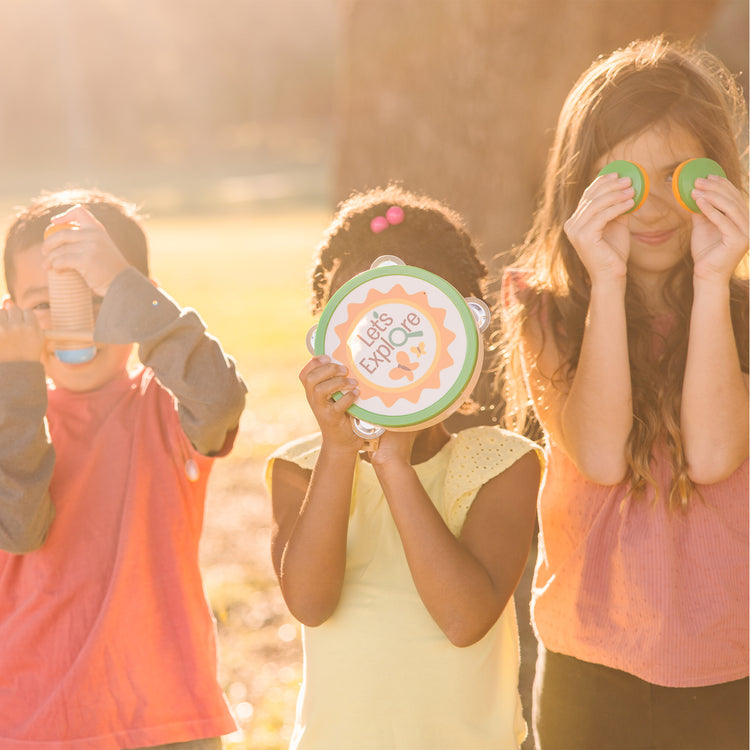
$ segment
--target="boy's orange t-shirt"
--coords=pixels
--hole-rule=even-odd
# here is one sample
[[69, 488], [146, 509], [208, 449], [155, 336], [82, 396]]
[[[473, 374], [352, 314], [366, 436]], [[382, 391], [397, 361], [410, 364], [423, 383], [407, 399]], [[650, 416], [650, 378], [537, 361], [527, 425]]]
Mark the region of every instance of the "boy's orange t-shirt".
[[[39, 550], [21, 556], [0, 552], [0, 746], [4, 750], [113, 750], [213, 737], [234, 731], [235, 725], [217, 679], [215, 623], [205, 597], [198, 561], [206, 485], [213, 460], [195, 452], [180, 427], [173, 397], [147, 368], [134, 376], [121, 378], [90, 394], [50, 389], [47, 417], [57, 460], [49, 491], [57, 511], [46, 542]], [[200, 470], [196, 482], [188, 479], [185, 463], [191, 458]]]

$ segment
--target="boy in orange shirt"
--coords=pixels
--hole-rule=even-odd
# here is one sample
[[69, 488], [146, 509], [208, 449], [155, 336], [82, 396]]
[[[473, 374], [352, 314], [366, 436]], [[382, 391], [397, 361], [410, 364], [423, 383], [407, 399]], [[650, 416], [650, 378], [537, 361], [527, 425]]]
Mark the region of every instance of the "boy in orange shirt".
[[[16, 218], [7, 235], [4, 260], [9, 297], [0, 312], [0, 567], [0, 749], [111, 750], [165, 746], [195, 749], [221, 748], [220, 736], [236, 728], [216, 677], [215, 624], [204, 595], [198, 561], [206, 486], [213, 458], [231, 450], [247, 391], [233, 364], [193, 310], [181, 308], [149, 280], [147, 242], [134, 208], [110, 195], [88, 191], [67, 191], [40, 198]], [[95, 356], [89, 361], [71, 365], [59, 360], [44, 331], [50, 328], [48, 269], [73, 269], [82, 275], [95, 296]], [[142, 365], [130, 373], [127, 365], [135, 342]], [[61, 225], [58, 232], [44, 234], [50, 224]]]

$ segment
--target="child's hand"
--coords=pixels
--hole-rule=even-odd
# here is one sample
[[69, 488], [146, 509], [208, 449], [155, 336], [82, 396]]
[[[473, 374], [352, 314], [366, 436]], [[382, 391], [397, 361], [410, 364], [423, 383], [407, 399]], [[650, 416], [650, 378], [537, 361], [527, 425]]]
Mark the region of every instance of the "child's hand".
[[50, 222], [55, 225], [64, 225], [62, 229], [51, 234], [43, 242], [43, 252], [46, 267], [58, 270], [72, 269], [80, 273], [95, 294], [103, 298], [114, 278], [123, 270], [130, 266], [101, 223], [84, 206], [75, 206], [65, 212], [54, 217]]
[[592, 281], [625, 278], [630, 242], [628, 217], [623, 214], [634, 206], [634, 190], [629, 177], [619, 178], [614, 172], [596, 178], [584, 192], [574, 214], [564, 223], [564, 231], [578, 254]]
[[[311, 359], [301, 371], [299, 377], [305, 389], [307, 400], [319, 425], [324, 441], [329, 448], [340, 449], [346, 452], [357, 452], [362, 449], [365, 442], [354, 434], [347, 410], [356, 400], [359, 394], [356, 380], [347, 377], [347, 367], [332, 361], [326, 354]], [[336, 402], [332, 396], [339, 391], [343, 394]]]
[[747, 201], [736, 187], [727, 179], [716, 175], [695, 180], [695, 188], [692, 195], [703, 214], [692, 214], [692, 224], [691, 249], [694, 261], [694, 277], [709, 281], [713, 279], [726, 284], [742, 258], [748, 250], [748, 206]]
[[44, 336], [33, 310], [23, 310], [6, 297], [0, 310], [0, 362], [29, 361], [40, 362], [44, 344]]
[[387, 431], [379, 438], [377, 448], [370, 456], [371, 463], [375, 467], [382, 466], [392, 463], [399, 463], [407, 465], [411, 465], [411, 456], [415, 440], [419, 430], [415, 431]]

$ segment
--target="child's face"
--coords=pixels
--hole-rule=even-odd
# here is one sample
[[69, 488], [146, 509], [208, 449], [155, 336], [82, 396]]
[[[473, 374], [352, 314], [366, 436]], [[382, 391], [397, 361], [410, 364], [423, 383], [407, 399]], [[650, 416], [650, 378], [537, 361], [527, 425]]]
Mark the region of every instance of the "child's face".
[[672, 192], [671, 183], [672, 174], [678, 165], [687, 159], [706, 156], [703, 146], [693, 134], [678, 125], [663, 123], [620, 143], [596, 164], [597, 171], [611, 160], [623, 159], [635, 162], [644, 168], [649, 178], [649, 193], [643, 205], [629, 217], [630, 243], [629, 269], [632, 274], [643, 277], [658, 277], [675, 266], [690, 249], [691, 218], [689, 213], [679, 206]]
[[[95, 390], [126, 373], [128, 359], [133, 345], [96, 344], [96, 355], [90, 361], [80, 364], [66, 364], [59, 361], [54, 352], [54, 342], [47, 340], [42, 353], [42, 361], [46, 374], [58, 387], [77, 392], [83, 392]], [[33, 310], [42, 329], [47, 330], [51, 328], [47, 274], [42, 263], [42, 253], [40, 243], [18, 253], [15, 258], [15, 274], [14, 293], [15, 301], [21, 308]]]

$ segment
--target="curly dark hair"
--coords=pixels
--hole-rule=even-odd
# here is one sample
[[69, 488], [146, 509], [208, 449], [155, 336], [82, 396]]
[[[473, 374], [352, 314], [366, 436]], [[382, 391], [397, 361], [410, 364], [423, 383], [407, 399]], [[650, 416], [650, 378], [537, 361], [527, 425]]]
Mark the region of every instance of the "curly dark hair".
[[[407, 264], [432, 272], [450, 282], [463, 296], [484, 299], [484, 280], [488, 272], [458, 214], [435, 199], [412, 193], [395, 184], [386, 187], [355, 193], [341, 203], [316, 252], [311, 276], [313, 313], [320, 312], [332, 293], [353, 276], [368, 269], [378, 256], [395, 255]], [[391, 206], [399, 206], [404, 212], [404, 221], [377, 233], [373, 232], [370, 225], [373, 218], [384, 215]]]

